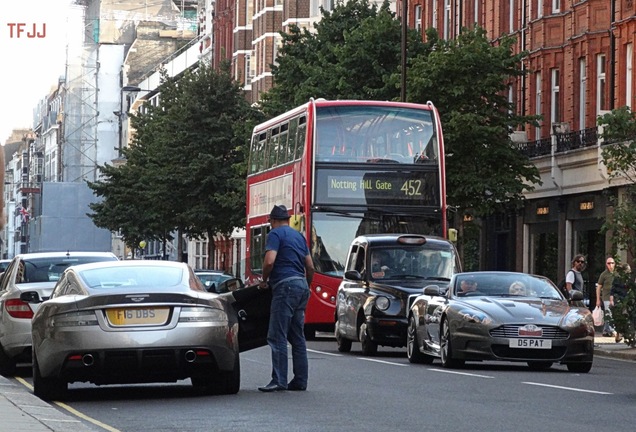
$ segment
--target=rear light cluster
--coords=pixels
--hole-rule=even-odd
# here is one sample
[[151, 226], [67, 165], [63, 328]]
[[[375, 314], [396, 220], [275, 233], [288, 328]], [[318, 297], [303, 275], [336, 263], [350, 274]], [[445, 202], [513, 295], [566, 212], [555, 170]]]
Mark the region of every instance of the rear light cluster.
[[223, 310], [204, 307], [183, 307], [179, 316], [179, 322], [187, 322], [191, 323], [202, 322], [222, 322], [227, 323], [228, 321], [226, 313]]
[[49, 325], [52, 327], [78, 327], [98, 325], [98, 322], [95, 313], [92, 311], [76, 311], [57, 315], [50, 318]]
[[5, 308], [7, 312], [10, 316], [14, 318], [25, 319], [31, 319], [34, 315], [28, 303], [25, 302], [19, 299], [9, 299], [5, 301]]

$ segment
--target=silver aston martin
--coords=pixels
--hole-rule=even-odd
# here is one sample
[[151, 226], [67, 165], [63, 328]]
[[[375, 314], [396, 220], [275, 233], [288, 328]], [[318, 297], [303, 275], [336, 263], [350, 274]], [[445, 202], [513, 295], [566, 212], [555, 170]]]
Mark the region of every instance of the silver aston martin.
[[545, 277], [513, 272], [474, 272], [456, 274], [448, 285], [432, 285], [424, 288], [424, 294], [417, 297], [410, 308], [407, 341], [407, 356], [412, 363], [430, 363], [438, 357], [444, 367], [460, 367], [467, 361], [499, 360], [503, 361], [526, 362], [531, 369], [538, 370], [548, 369], [555, 363], [565, 364], [570, 372], [586, 373], [590, 371], [593, 361], [594, 329], [592, 315], [587, 308], [574, 306], [575, 302], [582, 300], [582, 293], [576, 292], [571, 299], [566, 299], [551, 281]]
[[[209, 293], [187, 264], [167, 261], [131, 260], [79, 265], [68, 268], [58, 281], [49, 299], [41, 303], [33, 319], [32, 331], [33, 347], [33, 377], [34, 393], [43, 399], [62, 398], [67, 391], [67, 384], [76, 381], [101, 384], [157, 382], [170, 382], [190, 378], [194, 386], [212, 394], [230, 394], [238, 392], [240, 385], [240, 369], [239, 352], [265, 345], [271, 298], [270, 290], [259, 291], [256, 286], [220, 294]], [[23, 301], [40, 302], [38, 292], [22, 292]]]

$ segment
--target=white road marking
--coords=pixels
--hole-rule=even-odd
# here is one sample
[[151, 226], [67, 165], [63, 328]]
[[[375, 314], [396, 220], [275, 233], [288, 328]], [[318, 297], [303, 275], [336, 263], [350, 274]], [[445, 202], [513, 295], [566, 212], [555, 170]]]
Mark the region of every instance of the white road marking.
[[368, 362], [373, 362], [390, 365], [395, 366], [399, 366], [403, 367], [410, 366], [406, 364], [392, 362], [374, 359], [361, 357], [358, 357], [359, 360], [370, 361]]
[[341, 354], [326, 352], [311, 349], [307, 349], [308, 352], [316, 353], [326, 355], [340, 357], [344, 356]]
[[532, 385], [537, 386], [546, 387], [565, 390], [579, 392], [598, 394], [609, 395], [613, 394], [613, 393], [598, 391], [589, 390], [569, 387], [552, 385], [540, 383], [528, 382], [521, 382], [524, 384]]
[[440, 372], [444, 373], [462, 375], [476, 377], [483, 378], [487, 378], [491, 379], [495, 377], [483, 375], [464, 372], [455, 371], [440, 369], [428, 369], [431, 371]]

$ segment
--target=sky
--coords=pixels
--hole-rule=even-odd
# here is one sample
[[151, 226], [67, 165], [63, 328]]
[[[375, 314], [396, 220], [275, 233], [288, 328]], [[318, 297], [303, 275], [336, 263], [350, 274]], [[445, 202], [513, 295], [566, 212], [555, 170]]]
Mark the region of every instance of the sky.
[[[0, 84], [3, 88], [0, 100], [0, 142], [3, 146], [14, 128], [32, 128], [33, 110], [39, 101], [48, 95], [52, 87], [56, 86], [60, 76], [64, 76], [66, 60], [67, 29], [74, 27], [69, 21], [71, 0], [17, 0], [19, 1], [3, 2], [0, 17]], [[68, 34], [76, 39], [82, 35]], [[25, 25], [18, 27], [20, 23]]]

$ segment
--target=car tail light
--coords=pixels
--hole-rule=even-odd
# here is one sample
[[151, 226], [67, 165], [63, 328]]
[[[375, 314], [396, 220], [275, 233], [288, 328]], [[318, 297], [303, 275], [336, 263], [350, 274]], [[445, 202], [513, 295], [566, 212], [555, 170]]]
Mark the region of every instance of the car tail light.
[[180, 314], [179, 318], [179, 322], [227, 322], [227, 316], [224, 311], [217, 309], [208, 308], [204, 307], [183, 307]]
[[50, 318], [49, 323], [50, 327], [80, 327], [98, 325], [98, 322], [94, 311], [74, 311], [72, 312], [56, 315]]
[[27, 319], [31, 319], [33, 316], [33, 312], [30, 307], [29, 304], [19, 299], [9, 299], [5, 301], [5, 308], [7, 312], [10, 316], [14, 318]]

